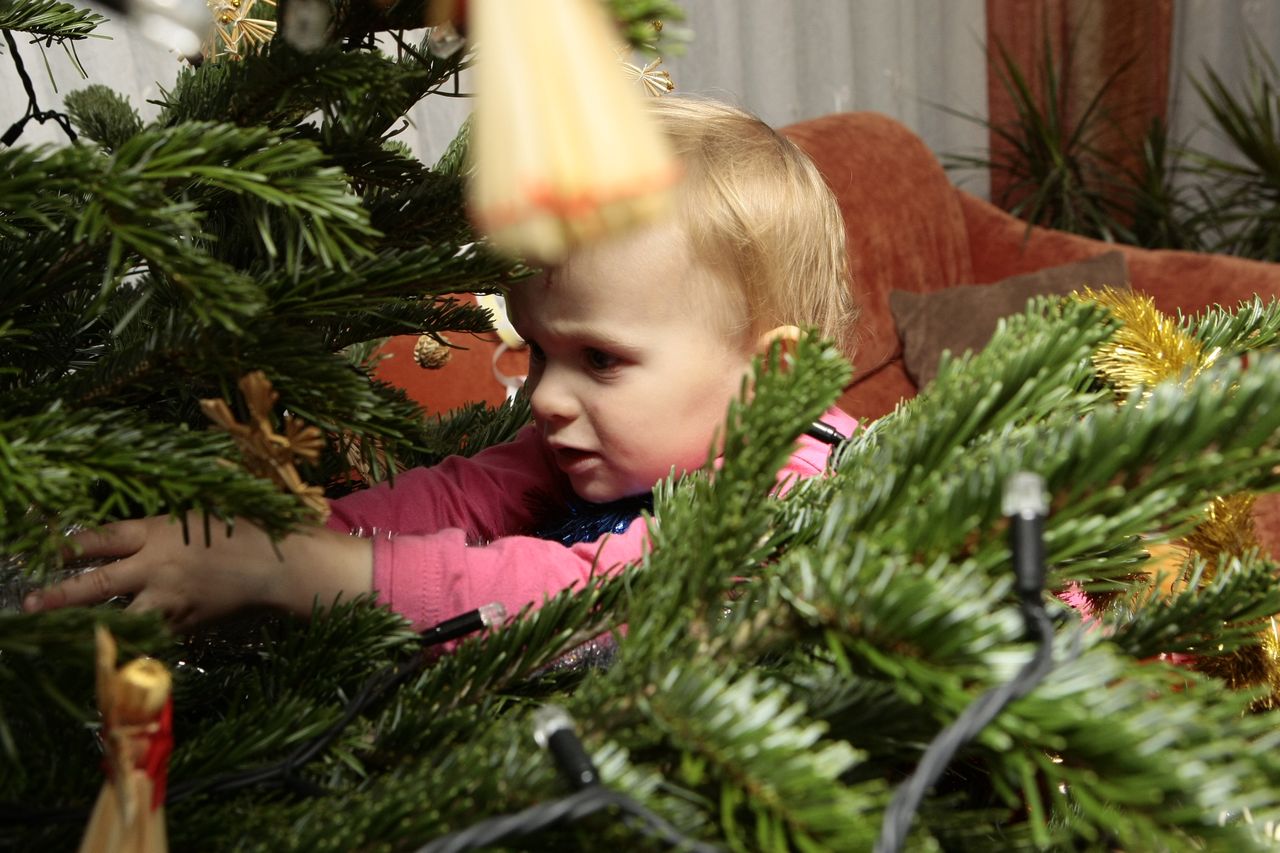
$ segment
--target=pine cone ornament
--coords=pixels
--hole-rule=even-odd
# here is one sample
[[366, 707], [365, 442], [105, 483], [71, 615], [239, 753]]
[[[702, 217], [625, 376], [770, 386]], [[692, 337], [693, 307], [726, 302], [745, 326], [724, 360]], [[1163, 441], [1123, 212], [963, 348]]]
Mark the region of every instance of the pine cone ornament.
[[419, 338], [414, 348], [413, 354], [416, 364], [425, 369], [440, 369], [448, 363], [452, 354], [452, 349], [448, 344], [447, 339], [439, 335], [423, 334]]

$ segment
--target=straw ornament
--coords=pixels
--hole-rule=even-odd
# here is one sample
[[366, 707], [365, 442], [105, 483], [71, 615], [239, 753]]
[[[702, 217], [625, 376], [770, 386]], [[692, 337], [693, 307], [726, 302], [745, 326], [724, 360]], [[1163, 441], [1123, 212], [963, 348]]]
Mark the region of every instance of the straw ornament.
[[255, 475], [268, 479], [295, 495], [323, 521], [331, 511], [321, 488], [305, 484], [295, 467], [295, 457], [313, 462], [318, 459], [325, 442], [323, 432], [289, 415], [284, 415], [284, 434], [276, 433], [273, 424], [273, 407], [279, 396], [263, 371], [254, 371], [241, 378], [239, 385], [250, 415], [248, 423], [239, 422], [226, 402], [217, 398], [201, 399], [200, 409], [220, 427], [230, 433], [241, 452], [245, 468]]
[[468, 191], [471, 214], [496, 249], [540, 262], [557, 263], [575, 246], [656, 220], [667, 212], [678, 170], [670, 148], [655, 121], [644, 111], [642, 98], [617, 70], [620, 40], [596, 0], [547, 0], [537, 3], [509, 3], [502, 0], [472, 0], [467, 5], [468, 34], [476, 48], [474, 121], [471, 150], [473, 169]]
[[100, 625], [95, 630], [97, 699], [103, 723], [104, 766], [107, 774], [79, 849], [84, 853], [163, 853], [168, 850], [164, 807], [168, 762], [172, 747], [172, 721], [171, 676], [162, 663], [150, 658], [139, 658], [117, 669], [117, 650], [114, 638]]
[[252, 16], [258, 2], [274, 8], [277, 4], [276, 0], [207, 0], [207, 4], [212, 12], [214, 20], [214, 37], [206, 46], [206, 55], [210, 60], [226, 56], [237, 59], [242, 58], [245, 52], [264, 45], [274, 37], [276, 30], [276, 21]]
[[660, 97], [674, 90], [675, 86], [668, 71], [657, 68], [664, 61], [660, 58], [656, 58], [643, 67], [623, 60], [622, 64], [625, 76], [634, 81], [645, 95], [652, 97]]

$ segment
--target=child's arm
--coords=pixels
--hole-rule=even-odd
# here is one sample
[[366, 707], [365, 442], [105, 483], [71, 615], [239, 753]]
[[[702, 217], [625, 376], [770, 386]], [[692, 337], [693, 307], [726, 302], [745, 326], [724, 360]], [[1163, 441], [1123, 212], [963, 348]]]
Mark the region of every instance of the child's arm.
[[75, 537], [85, 557], [116, 560], [32, 594], [23, 603], [27, 612], [101, 602], [118, 595], [134, 595], [129, 610], [161, 610], [173, 626], [182, 630], [249, 605], [275, 606], [306, 616], [315, 604], [330, 605], [340, 596], [348, 600], [372, 588], [372, 550], [369, 541], [323, 529], [303, 529], [275, 543], [259, 528], [242, 519], [232, 528], [211, 519], [209, 543], [205, 544], [203, 516], [188, 515], [190, 542], [185, 542], [182, 525], [168, 516], [124, 521]]
[[465, 528], [469, 542], [494, 538], [525, 525], [532, 513], [526, 497], [529, 492], [556, 494], [563, 486], [532, 429], [526, 429], [512, 442], [487, 449], [469, 460], [453, 456], [434, 468], [405, 472], [391, 488], [385, 483], [333, 503], [334, 512], [326, 529], [303, 529], [274, 544], [264, 532], [243, 518], [230, 531], [222, 522], [212, 521], [210, 542], [205, 543], [203, 518], [189, 517], [190, 542], [185, 541], [182, 526], [168, 516], [124, 521], [75, 537], [83, 557], [116, 560], [28, 596], [23, 606], [28, 612], [97, 603], [122, 595], [134, 595], [130, 610], [161, 610], [175, 628], [185, 629], [249, 605], [269, 605], [307, 616], [315, 604], [328, 605], [340, 596], [347, 599], [372, 590], [372, 540], [346, 534], [353, 529], [375, 539], [390, 532], [426, 534], [445, 528]]
[[648, 545], [647, 525], [639, 518], [625, 532], [608, 535], [596, 541], [571, 545], [525, 536], [506, 536], [484, 546], [468, 546], [463, 530], [444, 530], [432, 535], [380, 537], [373, 539], [373, 583], [379, 601], [407, 618], [420, 629], [492, 602], [501, 602], [512, 616], [527, 606], [539, 607], [545, 598], [571, 588], [582, 588], [592, 576], [612, 575], [641, 558]]
[[113, 557], [117, 560], [30, 595], [23, 605], [28, 612], [97, 603], [119, 595], [135, 595], [129, 610], [161, 610], [176, 629], [185, 629], [251, 604], [277, 606], [306, 617], [316, 602], [324, 605], [376, 589], [379, 601], [409, 619], [420, 628], [498, 600], [512, 615], [565, 589], [582, 586], [595, 574], [612, 574], [641, 556], [648, 538], [645, 523], [637, 519], [625, 533], [567, 547], [557, 542], [522, 536], [504, 537], [483, 547], [467, 546], [464, 531], [451, 529], [427, 535], [362, 538], [323, 529], [303, 529], [274, 544], [263, 531], [242, 519], [227, 536], [226, 526], [214, 521], [209, 545], [204, 544], [201, 517], [188, 518], [193, 540], [185, 544], [181, 525], [165, 516], [116, 523], [76, 538], [87, 558]]
[[435, 466], [402, 472], [391, 483], [381, 483], [333, 502], [329, 529], [375, 537], [387, 534], [428, 534], [448, 528], [462, 528], [471, 543], [490, 541], [531, 527], [535, 512], [529, 496], [536, 495], [559, 504], [569, 497], [567, 480], [559, 472], [533, 427], [526, 427], [510, 442], [492, 446], [469, 458], [449, 457]]

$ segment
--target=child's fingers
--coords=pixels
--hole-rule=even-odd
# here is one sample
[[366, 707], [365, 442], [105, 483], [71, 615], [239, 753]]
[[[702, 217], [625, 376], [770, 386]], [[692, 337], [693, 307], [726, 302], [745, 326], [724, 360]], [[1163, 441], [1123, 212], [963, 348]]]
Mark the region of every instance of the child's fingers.
[[46, 588], [30, 593], [23, 602], [23, 608], [27, 613], [61, 608], [99, 603], [117, 596], [136, 592], [144, 586], [145, 577], [140, 570], [126, 562], [117, 562], [87, 571]]
[[68, 556], [74, 558], [118, 557], [136, 553], [146, 541], [147, 529], [145, 522], [138, 520], [130, 520], [109, 524], [94, 530], [83, 531], [69, 538], [74, 547], [68, 549]]
[[151, 588], [143, 588], [125, 608], [128, 613], [145, 613], [159, 610], [172, 630], [183, 632], [190, 630], [195, 622], [193, 610], [190, 606], [185, 606], [161, 594], [154, 593]]

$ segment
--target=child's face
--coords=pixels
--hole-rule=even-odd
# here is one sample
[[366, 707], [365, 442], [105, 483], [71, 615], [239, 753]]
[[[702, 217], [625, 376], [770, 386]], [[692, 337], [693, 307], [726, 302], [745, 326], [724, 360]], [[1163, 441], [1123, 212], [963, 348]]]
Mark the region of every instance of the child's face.
[[677, 225], [663, 225], [576, 252], [557, 271], [514, 288], [510, 298], [514, 325], [532, 348], [528, 384], [534, 417], [542, 435], [579, 497], [592, 502], [605, 502], [647, 491], [674, 467], [677, 473], [696, 469], [705, 463], [714, 437], [749, 368], [754, 349], [743, 340], [716, 329], [725, 325], [706, 315], [716, 303], [713, 297], [693, 299], [682, 289], [711, 286], [704, 271], [699, 274]]

